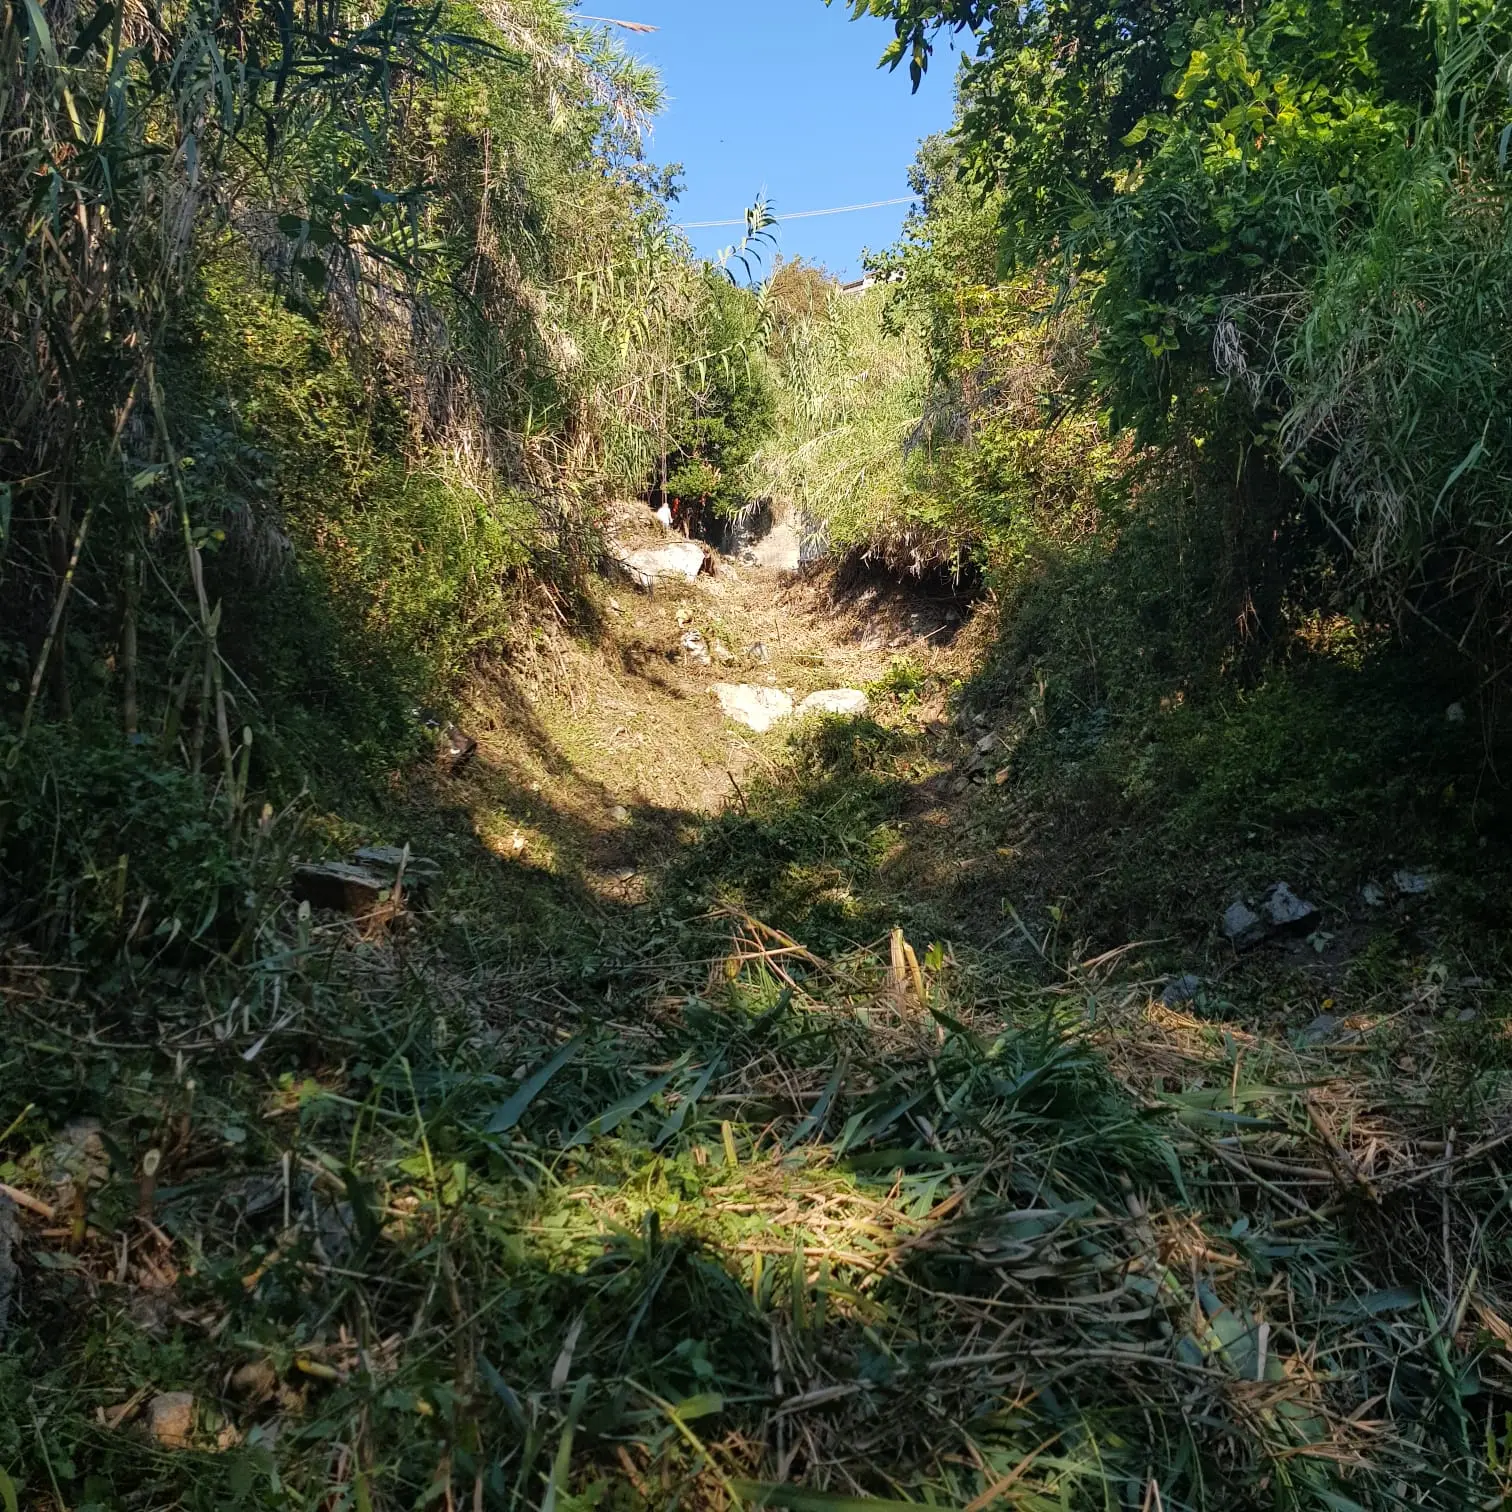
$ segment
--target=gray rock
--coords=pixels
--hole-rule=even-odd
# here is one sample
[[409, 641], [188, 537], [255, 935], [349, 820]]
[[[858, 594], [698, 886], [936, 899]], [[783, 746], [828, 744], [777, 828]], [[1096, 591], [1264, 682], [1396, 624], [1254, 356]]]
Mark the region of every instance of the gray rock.
[[94, 1118], [79, 1118], [70, 1121], [64, 1128], [61, 1137], [50, 1149], [46, 1173], [55, 1190], [55, 1204], [61, 1210], [71, 1207], [79, 1191], [88, 1192], [104, 1184], [110, 1173], [109, 1158], [102, 1139], [102, 1125]]
[[690, 629], [683, 634], [680, 643], [681, 654], [687, 660], [701, 666], [710, 666], [711, 656], [707, 645], [702, 635], [696, 630]]
[[639, 549], [627, 552], [618, 562], [637, 587], [649, 590], [660, 577], [679, 578], [690, 582], [696, 580], [704, 569], [705, 556], [701, 546], [691, 541], [676, 541], [661, 547]]
[[1456, 702], [1448, 706], [1446, 713], [1446, 720], [1452, 724], [1464, 724], [1466, 717], [1464, 703]]
[[854, 689], [831, 689], [812, 693], [802, 700], [797, 711], [799, 715], [828, 714], [855, 717], [866, 713], [869, 701], [865, 692]]
[[794, 712], [793, 700], [785, 693], [777, 689], [759, 687], [747, 684], [716, 683], [712, 689], [726, 717], [758, 733], [764, 733], [780, 722], [792, 716]]
[[1305, 1043], [1316, 1045], [1321, 1044], [1335, 1036], [1341, 1024], [1341, 1020], [1330, 1014], [1319, 1014], [1304, 1030], [1302, 1036]]
[[1226, 911], [1223, 918], [1223, 931], [1226, 938], [1238, 949], [1247, 949], [1260, 943], [1266, 936], [1267, 930], [1264, 921], [1241, 900], [1236, 900]]
[[1160, 1000], [1163, 1005], [1169, 1007], [1180, 1007], [1196, 1001], [1203, 986], [1202, 979], [1197, 975], [1188, 973], [1171, 979], [1164, 988]]
[[314, 1244], [317, 1254], [329, 1265], [344, 1266], [355, 1249], [358, 1238], [357, 1222], [352, 1204], [323, 1192], [315, 1194], [310, 1211]]
[[997, 743], [996, 733], [988, 733], [977, 740], [975, 748], [977, 753], [984, 756], [990, 753], [995, 747]]
[[1428, 895], [1433, 889], [1435, 880], [1432, 874], [1404, 869], [1393, 872], [1392, 883], [1397, 892], [1405, 897], [1418, 897]]
[[391, 881], [399, 879], [401, 868], [406, 892], [413, 894], [424, 890], [440, 878], [441, 870], [440, 864], [429, 858], [411, 853], [406, 857], [404, 848], [387, 846], [368, 846], [354, 852], [354, 863], [366, 869], [385, 874]]
[[1369, 881], [1361, 889], [1361, 898], [1368, 907], [1375, 908], [1383, 907], [1387, 901], [1387, 895], [1385, 889], [1378, 883], [1374, 881]]
[[1296, 896], [1285, 882], [1277, 882], [1263, 904], [1263, 915], [1272, 928], [1280, 930], [1300, 930], [1316, 919], [1318, 911], [1314, 905]]
[[153, 1397], [146, 1407], [146, 1420], [148, 1431], [161, 1447], [176, 1450], [188, 1449], [192, 1442], [195, 1423], [195, 1397], [189, 1392], [171, 1392]]

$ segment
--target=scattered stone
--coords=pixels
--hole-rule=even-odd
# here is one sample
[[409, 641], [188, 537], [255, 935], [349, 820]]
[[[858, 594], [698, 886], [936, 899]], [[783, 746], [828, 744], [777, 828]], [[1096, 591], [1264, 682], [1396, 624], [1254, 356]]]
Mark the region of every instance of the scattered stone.
[[4, 1345], [9, 1325], [9, 1318], [19, 1274], [14, 1254], [21, 1241], [20, 1229], [12, 1199], [4, 1193], [0, 1193], [0, 1348]]
[[616, 824], [628, 824], [631, 819], [631, 814], [628, 808], [623, 805], [615, 805], [611, 810], [611, 817]]
[[1361, 898], [1367, 906], [1373, 908], [1379, 908], [1385, 906], [1387, 899], [1386, 891], [1380, 884], [1374, 881], [1369, 881], [1361, 889]]
[[388, 900], [392, 889], [392, 878], [384, 872], [368, 867], [339, 862], [303, 864], [295, 869], [292, 891], [296, 901], [309, 903], [312, 908], [327, 909], [356, 916], [366, 915]]
[[1477, 1009], [1472, 1008], [1465, 1008], [1458, 1013], [1457, 1017], [1457, 1021], [1463, 1023], [1473, 1022], [1479, 1017]]
[[997, 742], [997, 737], [995, 733], [988, 733], [977, 740], [975, 748], [978, 754], [985, 756], [991, 753]]
[[281, 1208], [285, 1191], [285, 1184], [281, 1170], [275, 1169], [260, 1173], [253, 1173], [224, 1182], [220, 1187], [219, 1200], [226, 1202], [244, 1219], [252, 1219]]
[[449, 762], [452, 773], [460, 771], [475, 755], [478, 749], [478, 741], [452, 724], [447, 724], [442, 748]]
[[455, 725], [445, 721], [431, 709], [418, 708], [413, 711], [414, 716], [423, 727], [434, 735], [444, 737], [440, 743], [447, 753], [454, 771], [464, 765], [476, 752], [478, 743]]
[[278, 1386], [278, 1372], [270, 1360], [264, 1359], [243, 1365], [234, 1372], [229, 1383], [233, 1393], [257, 1405], [271, 1399]]
[[405, 848], [388, 846], [370, 846], [361, 848], [354, 853], [353, 860], [356, 865], [384, 873], [396, 880], [402, 875], [406, 890], [412, 892], [438, 880], [441, 874], [441, 865], [432, 859], [411, 853], [406, 856]]
[[869, 700], [865, 692], [854, 689], [830, 689], [809, 694], [798, 706], [798, 715], [826, 714], [854, 717], [866, 714]]
[[1335, 1016], [1326, 1013], [1318, 1015], [1304, 1030], [1302, 1037], [1305, 1043], [1313, 1045], [1321, 1044], [1334, 1037], [1341, 1026], [1341, 1020]]
[[47, 1176], [55, 1188], [55, 1205], [61, 1211], [73, 1207], [78, 1193], [103, 1185], [109, 1176], [110, 1162], [102, 1138], [102, 1124], [92, 1117], [70, 1120], [49, 1153]]
[[1466, 717], [1466, 712], [1463, 703], [1455, 702], [1448, 706], [1446, 713], [1446, 718], [1450, 724], [1464, 724]]
[[792, 716], [794, 709], [793, 700], [785, 693], [776, 689], [744, 684], [716, 683], [712, 690], [717, 698], [726, 717], [758, 733], [764, 733], [780, 722]]
[[183, 1451], [191, 1446], [195, 1422], [195, 1397], [186, 1391], [156, 1395], [147, 1403], [146, 1416], [148, 1431], [161, 1447]]
[[342, 1267], [350, 1259], [358, 1240], [356, 1215], [352, 1204], [322, 1191], [315, 1194], [310, 1210], [313, 1221], [313, 1236], [315, 1252], [328, 1264]]
[[958, 777], [952, 782], [950, 790], [952, 796], [959, 797], [967, 793], [971, 785], [968, 777], [963, 775]]
[[1274, 885], [1263, 906], [1263, 912], [1266, 920], [1272, 928], [1291, 931], [1300, 929], [1316, 918], [1318, 911], [1314, 905], [1297, 897], [1286, 882], [1279, 882]]
[[676, 577], [690, 582], [697, 579], [704, 569], [705, 560], [703, 548], [695, 542], [685, 540], [673, 542], [661, 547], [634, 550], [625, 554], [619, 564], [637, 587], [650, 591], [659, 577]]
[[1241, 900], [1236, 900], [1225, 913], [1222, 926], [1225, 937], [1239, 950], [1247, 949], [1259, 944], [1267, 936], [1265, 922]]
[[1392, 883], [1398, 893], [1405, 897], [1423, 897], [1432, 891], [1434, 884], [1434, 877], [1430, 874], [1401, 869], [1393, 872]]
[[1195, 1002], [1203, 985], [1202, 979], [1195, 974], [1187, 973], [1168, 981], [1161, 995], [1160, 1002], [1167, 1007], [1181, 1007]]
[[682, 654], [690, 661], [698, 665], [707, 666], [711, 664], [711, 655], [702, 635], [696, 630], [689, 630], [682, 636], [680, 644]]
[[724, 665], [729, 665], [736, 660], [735, 656], [722, 641], [716, 640], [713, 644], [712, 651], [715, 659]]

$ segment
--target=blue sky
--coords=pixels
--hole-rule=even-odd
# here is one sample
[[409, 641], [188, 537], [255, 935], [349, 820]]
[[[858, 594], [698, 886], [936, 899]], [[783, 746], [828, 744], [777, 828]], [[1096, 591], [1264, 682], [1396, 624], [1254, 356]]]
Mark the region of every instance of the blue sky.
[[[649, 150], [654, 161], [684, 163], [686, 190], [674, 211], [680, 221], [738, 218], [764, 189], [778, 214], [891, 199], [908, 194], [907, 173], [921, 138], [950, 125], [955, 55], [942, 46], [919, 94], [911, 95], [907, 71], [883, 72], [875, 64], [892, 36], [890, 24], [870, 17], [852, 23], [845, 0], [827, 8], [820, 0], [585, 0], [580, 11], [658, 26], [654, 35], [616, 33], [628, 48], [658, 67], [668, 98]], [[858, 275], [863, 247], [881, 248], [894, 241], [909, 206], [790, 222], [780, 228], [782, 253], [821, 262], [837, 275]], [[698, 251], [711, 256], [740, 236], [739, 228], [689, 232]]]

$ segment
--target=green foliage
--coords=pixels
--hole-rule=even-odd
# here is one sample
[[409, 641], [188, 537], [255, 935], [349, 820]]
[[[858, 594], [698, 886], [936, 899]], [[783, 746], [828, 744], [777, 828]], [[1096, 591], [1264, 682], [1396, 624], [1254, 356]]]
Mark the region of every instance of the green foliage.
[[893, 838], [888, 825], [900, 815], [908, 794], [905, 782], [907, 743], [895, 732], [870, 720], [824, 717], [792, 740], [783, 768], [752, 783], [743, 803], [707, 825], [698, 845], [673, 870], [668, 887], [690, 905], [737, 907], [828, 946], [846, 948], [881, 928], [874, 885], [878, 866]]
[[1491, 62], [1485, 37], [1473, 36], [1444, 62], [1437, 105], [1407, 148], [1391, 157], [1391, 179], [1374, 194], [1368, 217], [1339, 227], [1316, 274], [1286, 314], [1276, 347], [1284, 409], [1279, 443], [1335, 529], [1346, 538], [1366, 577], [1384, 584], [1393, 603], [1414, 603], [1460, 634], [1474, 633], [1485, 661], [1499, 660], [1494, 644], [1504, 625], [1509, 563], [1506, 553], [1512, 438], [1505, 419], [1512, 364], [1505, 340], [1512, 294], [1512, 203], [1502, 155], [1501, 108], [1478, 97]]
[[[1076, 382], [1116, 431], [1127, 428], [1141, 441], [1202, 449], [1234, 557], [1252, 560], [1277, 539], [1290, 546], [1273, 573], [1279, 583], [1302, 571], [1315, 542], [1346, 552], [1365, 593], [1442, 617], [1455, 635], [1499, 621], [1501, 562], [1470, 521], [1496, 519], [1501, 441], [1491, 417], [1505, 411], [1506, 377], [1498, 344], [1506, 98], [1497, 61], [1506, 49], [1505, 17], [1496, 6], [1360, 6], [1348, 0], [1272, 0], [1263, 6], [1106, 5], [1097, 0], [1061, 0], [1042, 6], [878, 0], [855, 8], [893, 20], [898, 41], [887, 57], [927, 64], [930, 39], [940, 27], [978, 35], [961, 80], [960, 175], [1001, 230], [1004, 265], [1051, 279], [1086, 318], [1087, 362]], [[1252, 590], [1262, 634], [1277, 634], [1279, 592]], [[1222, 502], [1222, 477], [1236, 479], [1234, 508]], [[951, 224], [947, 210], [929, 207], [939, 235]], [[930, 258], [910, 265], [928, 283]]]
[[685, 413], [668, 428], [668, 474], [664, 491], [669, 497], [711, 503], [718, 514], [733, 515], [748, 503], [742, 470], [771, 427], [777, 402], [763, 350], [768, 314], [764, 300], [710, 270], [704, 279], [702, 320], [683, 336], [683, 345], [693, 347], [683, 364]]
[[45, 726], [0, 774], [0, 909], [10, 929], [30, 935], [40, 949], [63, 959], [105, 990], [120, 990], [134, 977], [166, 965], [179, 969], [241, 952], [258, 924], [285, 857], [268, 828], [232, 812], [229, 802], [209, 799], [205, 778], [164, 764], [148, 745], [120, 748], [98, 742], [74, 726]]
[[752, 457], [746, 478], [750, 493], [777, 498], [822, 523], [832, 548], [873, 547], [906, 560], [927, 562], [960, 549], [931, 496], [916, 488], [906, 444], [917, 425], [924, 389], [921, 356], [914, 344], [883, 331], [884, 292], [845, 296], [832, 286], [816, 310], [786, 320], [773, 347], [780, 380], [780, 406], [774, 436]]

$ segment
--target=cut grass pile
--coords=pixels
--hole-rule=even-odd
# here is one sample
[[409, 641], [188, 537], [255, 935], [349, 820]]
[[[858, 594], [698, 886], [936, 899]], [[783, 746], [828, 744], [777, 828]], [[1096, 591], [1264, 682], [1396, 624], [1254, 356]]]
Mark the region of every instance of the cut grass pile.
[[[13, 955], [3, 977], [11, 1033], [0, 1050], [0, 1171], [16, 1220], [17, 1292], [0, 1366], [0, 1496], [24, 1508], [853, 1507], [919, 1503], [963, 1509], [1444, 1509], [1501, 1506], [1507, 1489], [1508, 1195], [1493, 1109], [1475, 1130], [1445, 1131], [1429, 1103], [1403, 1094], [1396, 1040], [1304, 1049], [1159, 1007], [1113, 955], [1037, 975], [897, 934], [829, 959], [738, 909], [691, 919], [648, 910], [598, 945], [591, 984], [576, 960], [466, 973], [404, 920], [383, 939], [289, 914], [266, 927], [255, 967], [219, 977], [156, 979], [151, 999], [95, 1001], [74, 975]], [[193, 1394], [184, 1446], [147, 1431], [156, 1399]]]

